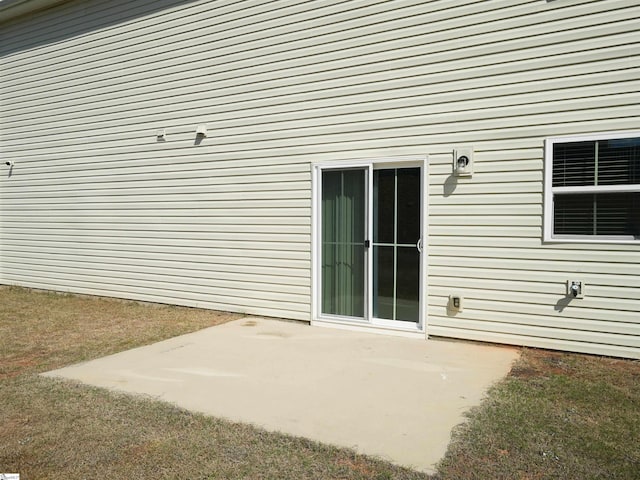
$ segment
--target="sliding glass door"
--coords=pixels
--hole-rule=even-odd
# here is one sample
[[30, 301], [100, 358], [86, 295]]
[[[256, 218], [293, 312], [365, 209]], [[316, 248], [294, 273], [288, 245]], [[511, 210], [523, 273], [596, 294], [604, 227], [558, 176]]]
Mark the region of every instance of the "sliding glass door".
[[398, 168], [377, 168], [372, 164], [363, 167], [345, 168], [324, 168], [319, 170], [319, 252], [320, 274], [319, 300], [321, 317], [404, 328], [419, 328], [421, 320], [421, 241], [423, 226], [423, 178], [421, 165]]

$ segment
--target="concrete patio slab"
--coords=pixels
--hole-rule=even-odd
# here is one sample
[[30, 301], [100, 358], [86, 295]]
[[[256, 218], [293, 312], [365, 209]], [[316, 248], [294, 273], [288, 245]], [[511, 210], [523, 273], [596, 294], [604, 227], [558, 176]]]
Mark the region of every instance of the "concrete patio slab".
[[403, 466], [429, 472], [445, 453], [453, 427], [464, 421], [463, 413], [479, 404], [489, 386], [507, 374], [519, 351], [513, 348], [458, 342], [404, 338], [308, 326], [300, 323], [263, 319], [247, 318], [45, 374], [125, 392], [150, 395], [192, 410], [340, 446], [351, 447], [361, 453], [377, 456]]

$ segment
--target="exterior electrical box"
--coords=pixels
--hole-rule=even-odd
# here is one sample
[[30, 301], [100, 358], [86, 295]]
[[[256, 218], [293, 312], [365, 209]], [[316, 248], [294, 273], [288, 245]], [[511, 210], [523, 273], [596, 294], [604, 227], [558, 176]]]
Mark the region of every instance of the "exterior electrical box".
[[577, 280], [567, 280], [567, 296], [574, 298], [580, 298], [578, 299], [584, 298], [585, 293], [584, 288], [585, 287], [584, 282]]

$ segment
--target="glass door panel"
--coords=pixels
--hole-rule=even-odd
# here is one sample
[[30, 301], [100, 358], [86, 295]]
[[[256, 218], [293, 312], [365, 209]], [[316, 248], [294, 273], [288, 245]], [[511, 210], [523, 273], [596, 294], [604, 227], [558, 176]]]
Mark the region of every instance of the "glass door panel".
[[414, 322], [419, 322], [420, 318], [420, 254], [418, 247], [421, 229], [421, 174], [420, 168], [376, 169], [373, 175], [373, 287], [372, 295], [373, 313], [374, 318]]
[[395, 236], [394, 230], [395, 226], [396, 199], [395, 190], [395, 170], [390, 169], [384, 170], [375, 170], [373, 182], [373, 210], [374, 214], [373, 225], [373, 240], [374, 244], [393, 244]]
[[323, 170], [322, 175], [322, 184], [321, 255], [322, 259], [321, 276], [321, 311], [325, 314], [363, 318], [365, 313], [365, 246], [366, 224], [366, 169], [351, 169], [349, 170]]
[[420, 254], [415, 245], [408, 247], [398, 246], [396, 252], [397, 257], [396, 282], [396, 313], [395, 320], [419, 322], [419, 297], [420, 275]]
[[416, 245], [421, 236], [421, 177], [419, 168], [407, 168], [396, 170], [397, 174], [397, 204], [398, 204], [396, 221], [397, 227], [397, 244], [403, 244]]
[[394, 250], [392, 246], [378, 246], [374, 244], [373, 249], [373, 270], [374, 274], [373, 281], [373, 292], [372, 296], [373, 304], [373, 316], [379, 318], [394, 319], [394, 274], [395, 270], [394, 263]]

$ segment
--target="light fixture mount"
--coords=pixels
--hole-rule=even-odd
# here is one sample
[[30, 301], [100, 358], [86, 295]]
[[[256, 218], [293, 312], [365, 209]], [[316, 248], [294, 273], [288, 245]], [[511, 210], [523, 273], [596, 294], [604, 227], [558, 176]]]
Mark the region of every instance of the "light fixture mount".
[[473, 147], [459, 147], [454, 150], [453, 155], [453, 174], [458, 177], [468, 177], [472, 176], [473, 172]]
[[207, 129], [206, 125], [202, 124], [201, 124], [197, 126], [196, 131], [196, 135], [199, 136], [203, 137], [207, 137]]

